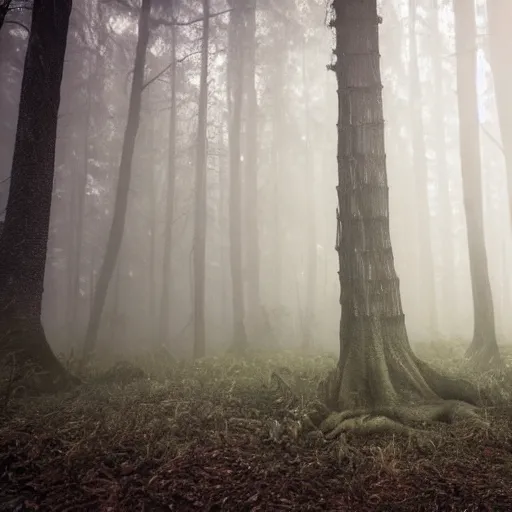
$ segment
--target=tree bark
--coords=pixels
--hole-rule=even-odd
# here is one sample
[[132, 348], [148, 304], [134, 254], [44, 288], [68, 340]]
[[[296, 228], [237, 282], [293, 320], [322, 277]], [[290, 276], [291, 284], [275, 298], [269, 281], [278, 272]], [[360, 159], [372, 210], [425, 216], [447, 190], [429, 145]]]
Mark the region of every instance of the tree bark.
[[241, 174], [241, 128], [244, 68], [243, 63], [242, 34], [244, 21], [242, 8], [231, 1], [230, 5], [233, 9], [230, 14], [230, 19], [228, 31], [228, 64], [231, 70], [229, 76], [231, 80], [229, 108], [230, 112], [229, 138], [230, 170], [230, 263], [232, 287], [233, 323], [233, 339], [232, 350], [239, 352], [244, 352], [247, 346], [247, 338], [245, 328], [245, 309], [243, 288], [242, 267]]
[[493, 76], [499, 122], [507, 173], [507, 178], [510, 220], [512, 228], [512, 104], [510, 100], [510, 93], [512, 89], [512, 73], [509, 62], [510, 55], [507, 42], [511, 39], [509, 32], [510, 28], [509, 21], [512, 16], [512, 3], [506, 0], [487, 0], [487, 7], [489, 30], [490, 56], [490, 63]]
[[9, 10], [12, 0], [0, 0], [0, 31], [5, 23], [5, 19]]
[[195, 334], [193, 352], [194, 358], [200, 358], [206, 355], [205, 308], [206, 235], [207, 223], [207, 120], [208, 94], [208, 67], [209, 45], [209, 25], [210, 9], [209, 0], [203, 0], [203, 27], [201, 65], [198, 118], [195, 193], [195, 216], [193, 257], [194, 273], [194, 328]]
[[479, 128], [478, 103], [476, 80], [477, 73], [476, 50], [476, 25], [474, 4], [465, 0], [454, 0], [457, 65], [457, 89], [458, 95], [460, 151], [463, 191], [469, 254], [470, 270], [473, 297], [474, 325], [473, 340], [466, 354], [472, 361], [482, 367], [499, 364], [500, 356], [496, 339], [493, 300], [489, 277], [486, 248], [485, 244]]
[[415, 175], [418, 219], [419, 253], [418, 270], [419, 286], [417, 287], [420, 298], [418, 302], [426, 308], [428, 333], [435, 338], [438, 336], [438, 322], [434, 264], [432, 249], [430, 212], [428, 197], [428, 174], [424, 127], [422, 112], [422, 97], [418, 58], [416, 27], [416, 0], [409, 0], [409, 39], [410, 49], [409, 68], [410, 92], [409, 97], [411, 113], [413, 158], [413, 166]]
[[467, 393], [456, 382], [443, 377], [416, 358], [410, 347], [406, 330], [399, 289], [399, 280], [395, 272], [389, 227], [389, 196], [385, 157], [381, 78], [380, 74], [377, 0], [334, 0], [336, 39], [335, 53], [337, 60], [334, 66], [338, 84], [338, 221], [337, 246], [339, 258], [342, 315], [340, 325], [340, 355], [337, 369], [328, 377], [323, 389], [328, 405], [339, 410], [364, 408], [375, 409], [384, 406], [394, 406], [448, 398], [460, 398]]
[[[177, 78], [176, 45], [177, 31], [176, 27], [171, 27], [171, 52], [170, 83], [171, 89], [169, 123], [168, 148], [167, 173], [167, 185], [164, 247], [162, 277], [162, 294], [160, 304], [159, 333], [159, 342], [165, 345], [169, 342], [170, 334], [169, 316], [171, 312], [171, 297], [172, 285], [171, 266], [172, 244], [172, 230], [174, 215], [175, 187], [176, 173], [176, 135], [177, 121], [176, 98]], [[174, 7], [174, 3], [171, 1], [171, 15], [173, 18], [175, 14]]]
[[88, 325], [84, 346], [82, 364], [85, 363], [95, 349], [99, 329], [108, 289], [116, 264], [124, 233], [129, 192], [132, 170], [132, 163], [136, 138], [140, 122], [141, 99], [144, 81], [146, 53], [149, 37], [149, 18], [151, 7], [151, 0], [143, 0], [138, 25], [138, 37], [129, 107], [118, 177], [113, 218], [103, 262], [101, 267], [96, 285], [93, 305]]
[[72, 0], [63, 0], [58, 3], [41, 0], [34, 0], [31, 27], [24, 69], [16, 137], [10, 184], [10, 190], [3, 233], [0, 240], [0, 349], [3, 355], [15, 353], [17, 364], [34, 363], [42, 368], [44, 375], [40, 391], [53, 390], [73, 381], [54, 355], [47, 341], [41, 321], [41, 314], [54, 174], [55, 152], [60, 93]]

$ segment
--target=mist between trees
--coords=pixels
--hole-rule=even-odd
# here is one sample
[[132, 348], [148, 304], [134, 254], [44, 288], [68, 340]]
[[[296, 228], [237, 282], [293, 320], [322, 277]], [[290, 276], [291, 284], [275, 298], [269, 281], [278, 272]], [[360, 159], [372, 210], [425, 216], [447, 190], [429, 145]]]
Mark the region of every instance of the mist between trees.
[[[337, 119], [336, 75], [328, 68], [333, 39], [323, 1], [262, 0], [144, 1], [118, 0], [74, 1], [70, 16], [60, 94], [54, 170], [47, 175], [53, 182], [42, 310], [43, 325], [53, 351], [85, 358], [166, 347], [176, 357], [198, 357], [221, 350], [244, 351], [248, 345], [337, 349], [340, 301], [336, 243]], [[406, 324], [411, 342], [460, 339], [467, 343], [481, 336], [507, 343], [511, 330], [509, 197], [507, 192], [508, 104], [503, 50], [494, 40], [500, 36], [502, 13], [478, 0], [473, 13], [460, 7], [456, 24], [457, 3], [392, 0], [381, 3], [380, 44], [391, 238]], [[0, 135], [1, 209], [7, 208], [15, 143], [24, 60], [27, 79], [31, 2], [3, 0], [0, 37]], [[40, 122], [38, 142], [43, 145], [51, 127], [47, 118]], [[471, 103], [476, 93], [479, 125], [471, 131]], [[26, 111], [39, 109], [42, 93], [27, 99]], [[10, 252], [13, 267], [3, 273], [15, 275], [21, 253]], [[49, 204], [41, 202], [31, 218], [42, 217]], [[4, 237], [21, 228], [7, 219]], [[46, 245], [42, 234], [38, 250]], [[470, 271], [471, 249], [475, 267]], [[35, 144], [26, 141], [25, 152]], [[481, 159], [481, 170], [472, 168]]]

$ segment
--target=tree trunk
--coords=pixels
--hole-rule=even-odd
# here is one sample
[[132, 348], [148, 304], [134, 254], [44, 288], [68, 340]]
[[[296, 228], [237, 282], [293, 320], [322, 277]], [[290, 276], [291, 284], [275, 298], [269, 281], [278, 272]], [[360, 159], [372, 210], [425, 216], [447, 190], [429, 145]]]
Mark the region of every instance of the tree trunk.
[[427, 327], [429, 336], [438, 337], [438, 322], [434, 264], [432, 250], [430, 213], [428, 197], [428, 171], [427, 167], [424, 126], [422, 112], [422, 98], [418, 59], [416, 27], [416, 0], [409, 0], [409, 32], [410, 54], [409, 65], [410, 93], [409, 97], [411, 113], [413, 156], [413, 165], [415, 176], [417, 204], [419, 222], [418, 227], [419, 245], [418, 293], [420, 297], [418, 303], [423, 304], [426, 309]]
[[377, 0], [334, 0], [336, 39], [335, 53], [337, 60], [334, 66], [337, 75], [339, 108], [338, 129], [338, 221], [337, 246], [339, 258], [342, 315], [340, 325], [340, 355], [337, 369], [328, 378], [323, 389], [329, 406], [340, 410], [363, 407], [372, 409], [400, 404], [413, 404], [465, 393], [450, 380], [444, 378], [415, 357], [409, 345], [401, 302], [398, 279], [394, 266], [389, 227], [389, 200], [384, 143], [384, 126], [382, 102], [382, 88], [380, 72]]
[[138, 37], [128, 115], [119, 170], [113, 218], [103, 262], [99, 274], [95, 290], [95, 295], [84, 346], [82, 365], [89, 358], [95, 348], [99, 329], [108, 289], [115, 267], [124, 233], [134, 150], [140, 119], [141, 101], [144, 77], [146, 53], [149, 37], [149, 18], [151, 7], [151, 0], [143, 0], [138, 25]]
[[246, 100], [247, 110], [246, 121], [247, 125], [246, 136], [245, 196], [246, 200], [246, 245], [245, 249], [247, 274], [247, 303], [248, 319], [251, 323], [253, 335], [258, 336], [262, 320], [260, 292], [260, 257], [258, 219], [258, 110], [256, 86], [256, 0], [248, 0], [245, 11], [246, 22], [245, 41], [246, 53], [245, 57], [246, 67]]
[[512, 73], [509, 62], [510, 55], [507, 42], [511, 39], [509, 31], [510, 27], [509, 21], [512, 16], [512, 2], [505, 0], [487, 0], [487, 8], [489, 29], [490, 61], [494, 82], [494, 87], [502, 142], [507, 172], [508, 196], [511, 227], [512, 227], [512, 103], [509, 98], [512, 90]]
[[194, 260], [194, 326], [195, 334], [193, 352], [194, 358], [204, 357], [206, 353], [205, 310], [206, 235], [207, 223], [207, 118], [208, 96], [208, 67], [209, 45], [209, 21], [210, 11], [209, 0], [203, 0], [203, 28], [200, 85], [198, 115], [195, 194], [195, 209], [194, 244], [193, 250]]
[[305, 110], [305, 139], [304, 143], [305, 153], [305, 166], [306, 176], [305, 181], [307, 188], [305, 192], [306, 198], [307, 231], [306, 236], [306, 297], [304, 327], [303, 332], [302, 348], [307, 350], [311, 347], [312, 341], [312, 333], [315, 321], [316, 297], [317, 259], [317, 251], [315, 205], [316, 180], [315, 179], [315, 167], [311, 153], [310, 138], [311, 135], [309, 127], [310, 122], [309, 93], [307, 78], [306, 42], [304, 42], [303, 53], [303, 83]]
[[148, 334], [153, 346], [158, 346], [157, 339], [157, 333], [155, 329], [155, 323], [157, 319], [156, 308], [156, 290], [155, 267], [156, 241], [157, 217], [157, 203], [158, 199], [157, 186], [155, 182], [155, 153], [156, 151], [154, 138], [155, 136], [155, 120], [152, 118], [148, 120], [149, 124], [149, 134], [148, 149], [150, 153], [149, 160], [149, 166], [150, 176], [149, 180], [150, 192], [150, 216], [148, 229], [149, 233], [149, 245], [148, 258], [149, 262], [148, 275], [148, 292], [149, 296], [148, 307], [148, 317], [149, 321], [148, 330]]
[[430, 10], [433, 41], [428, 47], [432, 48], [431, 59], [434, 77], [434, 110], [436, 163], [438, 179], [440, 211], [439, 215], [442, 245], [443, 268], [442, 273], [442, 309], [445, 313], [443, 321], [446, 333], [449, 339], [452, 333], [453, 317], [457, 317], [457, 304], [455, 290], [455, 259], [453, 225], [453, 212], [450, 194], [450, 186], [449, 169], [447, 159], [447, 152], [444, 107], [444, 74], [442, 66], [443, 60], [443, 45], [440, 30], [440, 10], [439, 0], [435, 0]]
[[244, 322], [245, 311], [242, 272], [241, 178], [241, 127], [244, 71], [243, 64], [242, 34], [244, 21], [242, 8], [231, 1], [230, 5], [233, 9], [230, 14], [230, 19], [228, 31], [228, 49], [229, 53], [228, 64], [231, 69], [229, 76], [231, 80], [229, 108], [230, 112], [229, 141], [230, 165], [230, 264], [232, 286], [233, 328], [233, 350], [239, 352], [245, 351], [247, 344], [247, 339]]
[[[171, 313], [171, 294], [172, 288], [171, 265], [172, 243], [172, 231], [174, 215], [175, 188], [176, 170], [176, 135], [177, 121], [176, 98], [177, 79], [176, 46], [177, 31], [176, 27], [171, 27], [171, 52], [170, 83], [171, 89], [168, 146], [167, 177], [166, 211], [165, 224], [164, 246], [162, 279], [162, 294], [160, 304], [159, 333], [159, 343], [167, 345], [170, 337], [170, 328], [169, 317]], [[173, 3], [171, 3], [171, 14], [174, 18], [174, 12]]]
[[466, 354], [472, 361], [482, 367], [498, 364], [500, 360], [495, 331], [494, 312], [489, 276], [485, 242], [482, 189], [481, 160], [479, 133], [478, 101], [476, 81], [477, 73], [476, 50], [476, 25], [474, 4], [465, 0], [454, 0], [457, 65], [457, 91], [459, 114], [460, 153], [464, 202], [467, 232], [474, 315], [474, 330], [472, 342]]
[[41, 383], [40, 391], [53, 390], [72, 381], [51, 350], [46, 338], [41, 321], [41, 313], [53, 186], [56, 138], [61, 85], [72, 0], [63, 0], [58, 4], [41, 0], [34, 0], [31, 27], [24, 69], [16, 137], [10, 184], [10, 190], [3, 233], [0, 239], [0, 348], [2, 354], [16, 353], [16, 366], [28, 362], [37, 364], [45, 373]]

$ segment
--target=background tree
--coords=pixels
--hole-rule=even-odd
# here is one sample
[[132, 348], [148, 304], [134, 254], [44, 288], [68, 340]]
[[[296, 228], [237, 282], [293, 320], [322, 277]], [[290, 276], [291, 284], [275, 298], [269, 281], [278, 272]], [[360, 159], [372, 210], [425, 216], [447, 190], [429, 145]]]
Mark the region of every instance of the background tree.
[[474, 313], [474, 330], [472, 342], [466, 354], [475, 363], [483, 367], [499, 364], [500, 356], [497, 344], [494, 320], [494, 309], [488, 269], [484, 229], [482, 194], [481, 159], [478, 106], [476, 79], [477, 74], [475, 45], [476, 37], [475, 9], [474, 4], [460, 0], [454, 0], [455, 25], [457, 58], [457, 94], [459, 109], [460, 153], [469, 253]]
[[139, 128], [142, 93], [144, 82], [146, 54], [149, 37], [149, 18], [151, 7], [151, 0], [142, 0], [138, 29], [138, 36], [128, 117], [123, 143], [114, 210], [114, 214], [103, 262], [98, 278], [93, 305], [85, 339], [83, 360], [87, 360], [94, 349], [107, 294], [108, 287], [116, 265], [124, 233], [129, 192], [132, 170], [132, 162], [137, 134]]

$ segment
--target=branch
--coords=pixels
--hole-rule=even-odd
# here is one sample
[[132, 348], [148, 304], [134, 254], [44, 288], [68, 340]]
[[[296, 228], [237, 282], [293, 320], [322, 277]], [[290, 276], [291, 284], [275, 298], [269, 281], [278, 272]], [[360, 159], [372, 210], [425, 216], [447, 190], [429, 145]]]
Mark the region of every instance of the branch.
[[5, 24], [9, 24], [18, 26], [22, 28], [28, 32], [26, 33], [30, 33], [30, 29], [24, 24], [21, 22], [14, 20], [7, 20], [6, 19]]
[[[142, 90], [143, 91], [150, 85], [154, 82], [159, 78], [175, 64], [181, 63], [190, 57], [197, 54], [201, 53], [201, 50], [198, 50], [172, 62], [161, 71], [158, 73], [156, 75], [143, 85]], [[132, 70], [130, 73], [133, 72]]]
[[[170, 20], [163, 18], [150, 18], [150, 23], [154, 26], [167, 26], [171, 27], [176, 26], [189, 26], [193, 24], [201, 22], [204, 20], [204, 16], [203, 16], [186, 21]], [[134, 6], [131, 5], [129, 1], [125, 0], [115, 0], [115, 4], [116, 3], [121, 6], [125, 9], [130, 11], [134, 10]], [[228, 13], [234, 9], [230, 8], [209, 15], [209, 18], [212, 18]], [[102, 0], [101, 3], [106, 4], [113, 3], [112, 0]]]
[[484, 134], [498, 147], [503, 154], [505, 154], [505, 152], [504, 148], [500, 142], [487, 130], [484, 125], [480, 124], [480, 126]]
[[[171, 21], [161, 18], [155, 19], [154, 17], [151, 21], [154, 25], [172, 26], [178, 26], [180, 27], [187, 26], [204, 21], [204, 16], [200, 16], [202, 17], [195, 18], [191, 20], [185, 21], [171, 20]], [[210, 19], [233, 11], [233, 7], [229, 9], [227, 9], [215, 13], [211, 13], [208, 18]]]

